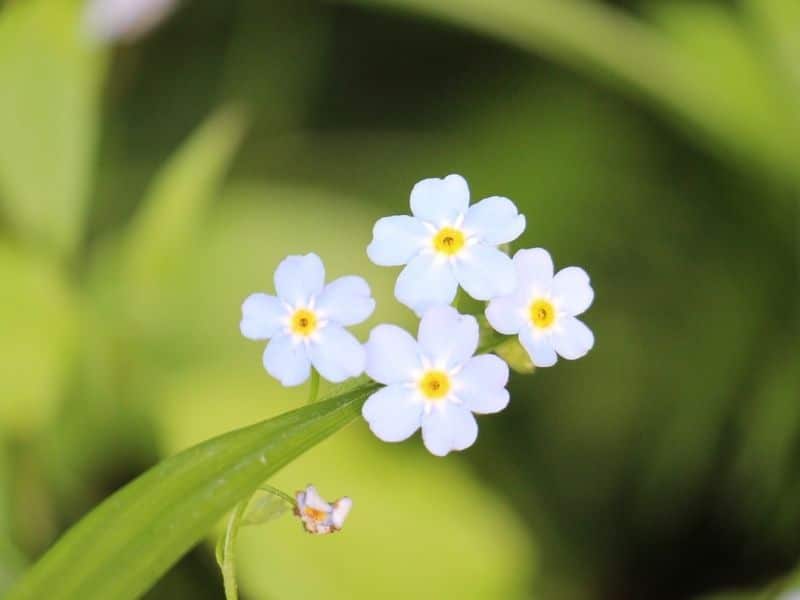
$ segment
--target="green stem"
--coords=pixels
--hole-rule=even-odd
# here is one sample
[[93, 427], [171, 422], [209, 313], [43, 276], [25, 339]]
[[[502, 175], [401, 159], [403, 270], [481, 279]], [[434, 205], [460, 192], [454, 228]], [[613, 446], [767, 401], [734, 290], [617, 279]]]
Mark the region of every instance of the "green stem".
[[320, 382], [320, 375], [316, 369], [312, 368], [311, 373], [311, 377], [309, 391], [309, 395], [308, 404], [312, 404], [316, 402], [318, 397]]
[[267, 492], [279, 497], [285, 501], [293, 508], [294, 508], [296, 504], [296, 500], [281, 490], [270, 485], [266, 483], [262, 484], [260, 489]]
[[224, 537], [223, 552], [223, 559], [221, 567], [223, 578], [225, 595], [227, 600], [238, 600], [238, 588], [235, 571], [235, 544], [242, 518], [249, 503], [250, 499], [249, 497], [237, 504], [229, 517]]

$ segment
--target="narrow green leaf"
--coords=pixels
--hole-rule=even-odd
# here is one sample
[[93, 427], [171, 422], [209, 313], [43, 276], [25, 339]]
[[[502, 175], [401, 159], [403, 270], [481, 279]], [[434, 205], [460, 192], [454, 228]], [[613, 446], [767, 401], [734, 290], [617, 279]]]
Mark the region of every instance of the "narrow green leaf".
[[[596, 1], [572, 0], [441, 0], [435, 3], [424, 0], [351, 0], [359, 3], [415, 12], [483, 32], [527, 50], [540, 53], [616, 85], [645, 99], [714, 152], [737, 159], [744, 166], [754, 165], [770, 175], [789, 181], [798, 181], [798, 164], [796, 148], [783, 141], [784, 131], [770, 126], [749, 131], [744, 143], [740, 140], [741, 126], [733, 115], [723, 110], [737, 93], [741, 81], [733, 80], [734, 88], [729, 88], [730, 81], [720, 81], [715, 72], [718, 56], [711, 59], [682, 46], [682, 42], [621, 10]], [[785, 106], [776, 114], [773, 97], [768, 102], [757, 106], [747, 114], [747, 124], [787, 122]], [[757, 61], [744, 38], [734, 41], [745, 48], [747, 63]], [[757, 77], [761, 79], [767, 74], [760, 72]]]
[[179, 258], [187, 242], [197, 231], [205, 216], [207, 207], [225, 174], [244, 135], [246, 119], [238, 106], [228, 106], [213, 114], [182, 146], [156, 177], [145, 198], [139, 213], [131, 224], [125, 244], [128, 274], [134, 288], [158, 281], [174, 259]]
[[99, 98], [107, 59], [105, 50], [90, 45], [81, 35], [79, 18], [82, 3], [71, 0], [27, 0], [11, 3], [0, 12], [0, 182], [0, 201], [8, 219], [21, 236], [44, 243], [66, 254], [74, 249], [81, 236], [99, 120]]
[[252, 494], [262, 482], [295, 458], [350, 422], [358, 415], [363, 401], [379, 386], [361, 383], [358, 387], [329, 399], [207, 441], [162, 462], [106, 500], [63, 536], [11, 591], [6, 600], [40, 599], [121, 600], [136, 598], [146, 590], [189, 549], [203, 539], [216, 522], [238, 502]]

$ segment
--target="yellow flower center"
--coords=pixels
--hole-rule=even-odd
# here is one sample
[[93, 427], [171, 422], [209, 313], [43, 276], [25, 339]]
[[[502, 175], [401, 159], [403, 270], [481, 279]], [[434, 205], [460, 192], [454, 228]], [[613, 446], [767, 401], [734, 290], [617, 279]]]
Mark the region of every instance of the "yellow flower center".
[[552, 325], [556, 316], [556, 309], [550, 301], [542, 299], [537, 300], [533, 301], [530, 307], [530, 319], [534, 326], [540, 328], [546, 328]]
[[451, 383], [450, 378], [444, 371], [432, 370], [426, 373], [419, 382], [419, 387], [423, 395], [430, 400], [440, 400], [448, 394], [451, 388]]
[[315, 522], [323, 522], [327, 519], [327, 514], [325, 511], [321, 510], [311, 507], [306, 506], [303, 510], [304, 515]]
[[317, 318], [313, 311], [306, 309], [298, 309], [291, 317], [290, 327], [292, 332], [297, 335], [308, 336], [312, 334], [317, 329]]
[[459, 252], [465, 244], [465, 236], [460, 230], [450, 227], [444, 227], [434, 236], [433, 244], [436, 251], [448, 255], [453, 255]]

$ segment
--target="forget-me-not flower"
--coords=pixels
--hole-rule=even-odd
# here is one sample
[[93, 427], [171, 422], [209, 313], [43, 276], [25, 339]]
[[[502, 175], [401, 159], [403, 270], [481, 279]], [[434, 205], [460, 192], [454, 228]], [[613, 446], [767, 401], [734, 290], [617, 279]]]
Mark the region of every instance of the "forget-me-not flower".
[[519, 214], [515, 205], [508, 198], [492, 196], [469, 207], [470, 194], [467, 182], [459, 175], [452, 174], [442, 179], [435, 178], [425, 179], [414, 185], [410, 198], [412, 216], [391, 216], [380, 219], [374, 227], [372, 240], [367, 249], [368, 256], [376, 264], [383, 266], [406, 265], [396, 281], [395, 295], [400, 302], [408, 306], [420, 315], [432, 306], [449, 304], [454, 300], [459, 285], [474, 299], [485, 300], [512, 292], [516, 282], [514, 269], [510, 258], [496, 246], [515, 240], [525, 228], [525, 217]]
[[510, 395], [505, 388], [509, 376], [508, 365], [498, 357], [490, 354], [473, 356], [478, 344], [479, 330], [475, 317], [461, 315], [451, 306], [438, 306], [427, 311], [421, 319], [417, 340], [404, 330], [392, 325], [379, 325], [373, 329], [366, 345], [367, 355], [366, 371], [369, 376], [385, 386], [368, 398], [361, 411], [371, 430], [383, 441], [398, 442], [407, 439], [421, 427], [423, 442], [432, 455], [443, 456], [454, 450], [464, 450], [475, 442], [479, 430], [473, 413], [485, 414], [499, 412], [507, 406]]
[[590, 329], [575, 317], [588, 309], [594, 297], [589, 277], [583, 269], [578, 267], [567, 267], [555, 274], [552, 260], [548, 252], [541, 248], [519, 250], [514, 256], [513, 261], [517, 271], [518, 287], [512, 294], [492, 299], [486, 308], [486, 316], [492, 327], [499, 332], [507, 335], [518, 334], [520, 341], [537, 367], [553, 366], [557, 360], [557, 354], [566, 359], [576, 359], [585, 355], [594, 346], [594, 336]]
[[313, 534], [326, 534], [335, 532], [341, 529], [352, 507], [352, 500], [348, 497], [343, 497], [331, 504], [327, 503], [318, 493], [314, 485], [308, 485], [306, 489], [296, 493], [296, 505], [293, 513], [300, 518], [306, 531]]
[[314, 253], [303, 256], [289, 256], [281, 262], [274, 274], [276, 296], [260, 293], [251, 294], [242, 304], [241, 334], [250, 339], [257, 340], [270, 339], [263, 355], [263, 363], [267, 371], [285, 386], [299, 385], [308, 379], [312, 365], [326, 381], [339, 382], [361, 374], [365, 366], [365, 352], [363, 346], [345, 327], [360, 323], [371, 315], [376, 305], [364, 278], [346, 275], [325, 286], [325, 271], [321, 259]]

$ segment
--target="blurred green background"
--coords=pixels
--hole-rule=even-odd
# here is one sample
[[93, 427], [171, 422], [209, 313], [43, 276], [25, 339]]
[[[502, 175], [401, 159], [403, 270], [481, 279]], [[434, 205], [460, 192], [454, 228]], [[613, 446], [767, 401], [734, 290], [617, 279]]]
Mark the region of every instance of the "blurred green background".
[[[344, 533], [326, 538], [307, 537], [292, 519], [242, 531], [238, 565], [244, 598], [433, 598], [678, 599], [762, 588], [790, 573], [800, 557], [800, 374], [798, 299], [798, 190], [800, 186], [800, 4], [796, 0], [684, 1], [477, 0], [236, 1], [187, 0], [166, 22], [143, 38], [110, 46], [87, 43], [80, 34], [83, 5], [75, 0], [0, 0], [0, 595], [55, 539], [99, 501], [157, 461], [196, 442], [303, 404], [305, 390], [283, 390], [260, 367], [261, 348], [238, 334], [239, 304], [253, 290], [271, 291], [271, 272], [286, 253], [318, 252], [332, 277], [358, 272], [371, 282], [380, 308], [358, 334], [385, 320], [414, 328], [414, 316], [392, 299], [395, 270], [373, 267], [364, 253], [377, 217], [407, 212], [408, 192], [416, 180], [458, 172], [469, 180], [475, 201], [491, 194], [511, 197], [528, 217], [528, 229], [516, 247], [545, 246], [559, 266], [583, 265], [591, 275], [597, 298], [586, 318], [598, 342], [587, 358], [511, 379], [512, 403], [503, 414], [481, 418], [478, 443], [465, 453], [436, 460], [415, 439], [402, 445], [381, 444], [360, 421], [286, 468], [271, 482], [291, 492], [313, 481], [327, 498], [351, 495], [356, 505]], [[146, 597], [208, 599], [224, 597], [209, 541], [182, 560]]]

